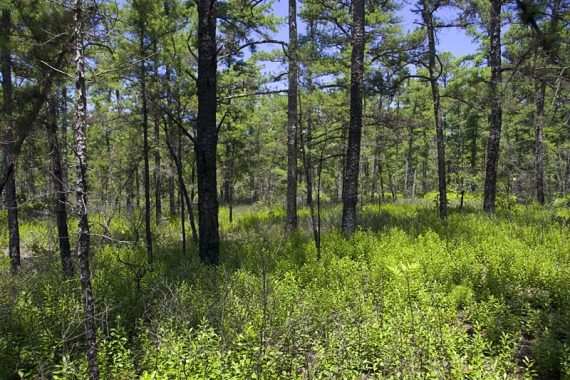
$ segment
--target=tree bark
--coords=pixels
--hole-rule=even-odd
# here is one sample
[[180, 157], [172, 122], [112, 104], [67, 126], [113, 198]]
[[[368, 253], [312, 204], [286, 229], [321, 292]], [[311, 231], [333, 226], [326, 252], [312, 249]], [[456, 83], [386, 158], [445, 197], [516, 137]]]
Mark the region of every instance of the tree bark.
[[535, 123], [535, 155], [536, 177], [536, 193], [538, 204], [545, 205], [545, 192], [544, 169], [544, 109], [546, 85], [546, 81], [542, 79], [536, 79], [535, 88], [535, 103], [536, 107], [534, 125]]
[[[155, 213], [156, 223], [160, 224], [162, 217], [161, 186], [161, 166], [160, 143], [160, 111], [159, 107], [155, 105], [153, 110], [154, 122], [154, 136], [156, 145], [154, 149], [154, 169], [155, 191]], [[153, 43], [154, 56], [153, 67], [153, 78], [156, 86], [158, 86], [159, 81], [158, 70], [159, 61], [157, 44], [156, 39]], [[155, 102], [160, 102], [160, 93], [158, 90], [155, 94]]]
[[[409, 188], [410, 184], [413, 180], [413, 176], [415, 175], [415, 165], [413, 161], [413, 153], [414, 131], [414, 126], [413, 122], [410, 122], [409, 126], [408, 145], [406, 154], [405, 173], [405, 178], [404, 191], [407, 197], [410, 195]], [[412, 114], [415, 115], [416, 111], [416, 104], [414, 104]]]
[[494, 213], [497, 188], [497, 169], [499, 158], [500, 139], [502, 118], [502, 109], [500, 92], [501, 75], [501, 0], [492, 0], [490, 22], [490, 43], [489, 62], [491, 69], [490, 94], [491, 98], [490, 113], [490, 132], [487, 143], [487, 151], [486, 172], [484, 190], [484, 199], [483, 210], [487, 213]]
[[297, 49], [297, 21], [296, 0], [289, 0], [289, 40], [288, 57], [289, 61], [288, 82], [288, 113], [287, 144], [288, 170], [287, 169], [286, 230], [289, 233], [296, 229], [298, 224], [297, 211], [297, 144], [298, 102], [298, 72]]
[[58, 237], [63, 273], [69, 277], [73, 277], [73, 267], [69, 237], [67, 213], [67, 191], [68, 185], [64, 175], [62, 162], [61, 158], [62, 154], [57, 135], [58, 125], [57, 121], [58, 117], [57, 97], [55, 91], [50, 103], [50, 116], [49, 120], [46, 124], [49, 154], [51, 158], [53, 187], [54, 191], [54, 211], [56, 218], [56, 222], [58, 233]]
[[[307, 202], [310, 211], [311, 225], [315, 246], [317, 253], [317, 260], [320, 260], [321, 256], [320, 230], [315, 209], [313, 196], [314, 182], [314, 173], [312, 153], [313, 148], [312, 144], [313, 122], [312, 106], [309, 102], [309, 108], [307, 111], [307, 128], [306, 133], [300, 133], [300, 141], [306, 182]], [[310, 100], [314, 90], [312, 74], [308, 69], [307, 78], [307, 92]], [[313, 44], [315, 40], [315, 28], [314, 23], [310, 23], [309, 30], [309, 38]]]
[[201, 259], [207, 264], [219, 264], [219, 233], [218, 214], [219, 206], [217, 192], [216, 152], [217, 148], [218, 134], [216, 122], [217, 102], [216, 74], [217, 70], [216, 15], [216, 0], [198, 0], [198, 17], [199, 21], [198, 30], [198, 111], [196, 145], [195, 146], [198, 176], [199, 249]]
[[89, 260], [90, 239], [87, 206], [87, 183], [86, 138], [86, 117], [87, 109], [86, 94], [85, 71], [84, 42], [84, 30], [82, 12], [82, 0], [74, 0], [75, 48], [75, 98], [76, 102], [74, 114], [73, 131], [76, 165], [76, 187], [78, 226], [78, 245], [77, 249], [80, 279], [85, 313], [84, 323], [85, 327], [85, 336], [87, 347], [88, 371], [90, 380], [99, 380], [99, 373], [97, 355], [96, 329], [94, 303], [91, 282], [91, 276]]
[[[174, 163], [178, 174], [179, 185], [181, 193], [181, 201], [184, 202], [185, 200], [188, 210], [189, 218], [191, 226], [192, 234], [192, 238], [195, 243], [199, 241], [195, 223], [193, 210], [191, 200], [184, 181], [183, 177], [182, 158], [181, 143], [177, 145], [179, 145], [178, 150], [178, 154], [175, 153], [174, 149], [169, 141], [167, 139], [167, 147]], [[185, 216], [183, 204], [181, 207], [182, 214], [182, 218], [183, 224]]]
[[[142, 58], [140, 66], [140, 78], [141, 94], [143, 125], [143, 157], [144, 161], [143, 168], [143, 180], [145, 203], [145, 237], [148, 263], [153, 261], [153, 249], [151, 225], [151, 210], [150, 187], [149, 151], [148, 132], [148, 112], [147, 99], [146, 76], [146, 62]], [[144, 41], [146, 32], [145, 21], [142, 14], [140, 14], [139, 27], [140, 28], [139, 33], [140, 53], [141, 57], [144, 57], [145, 51], [145, 46]]]
[[344, 233], [351, 234], [355, 231], [356, 225], [356, 212], [358, 192], [358, 184], [362, 128], [362, 114], [363, 110], [362, 99], [363, 87], [364, 53], [365, 9], [365, 0], [352, 0], [352, 15], [353, 19], [352, 32], [351, 77], [350, 122], [348, 136], [348, 141], [346, 163], [346, 171], [343, 183], [342, 196], [343, 200], [342, 229]]
[[1, 54], [3, 102], [3, 109], [5, 120], [7, 126], [5, 135], [3, 136], [4, 142], [3, 150], [4, 160], [3, 167], [9, 168], [5, 181], [5, 203], [8, 213], [9, 245], [9, 255], [13, 271], [17, 271], [21, 264], [20, 253], [20, 241], [15, 177], [16, 165], [16, 155], [17, 143], [14, 131], [12, 85], [12, 68], [10, 42], [11, 22], [11, 12], [7, 9], [2, 9], [2, 34], [1, 32], [2, 43], [5, 48]]
[[233, 221], [233, 196], [234, 190], [233, 186], [234, 178], [234, 163], [233, 144], [229, 141], [226, 145], [226, 158], [224, 174], [224, 194], [225, 202], [229, 209], [229, 220], [231, 224]]
[[[175, 176], [173, 171], [169, 169], [168, 176], [168, 182], [169, 204], [169, 212], [170, 216], [175, 216], [176, 212], [176, 206], [175, 183]], [[166, 95], [167, 109], [171, 109], [171, 97], [172, 93], [170, 85], [171, 79], [171, 67], [167, 64], [165, 69], [166, 89]], [[168, 117], [165, 123], [167, 128], [166, 138], [168, 143], [170, 143], [173, 147], [175, 139], [175, 135], [172, 130], [172, 121]], [[168, 11], [167, 3], [165, 3], [165, 11], [168, 15], [169, 9]]]
[[441, 107], [436, 61], [436, 51], [435, 30], [433, 22], [433, 14], [436, 10], [431, 8], [428, 1], [424, 0], [423, 3], [422, 16], [427, 29], [428, 43], [428, 68], [433, 101], [434, 117], [436, 132], [437, 159], [438, 173], [438, 181], [439, 201], [438, 199], [439, 214], [441, 219], [446, 219], [448, 214], [447, 207], [447, 189], [445, 152], [444, 129]]

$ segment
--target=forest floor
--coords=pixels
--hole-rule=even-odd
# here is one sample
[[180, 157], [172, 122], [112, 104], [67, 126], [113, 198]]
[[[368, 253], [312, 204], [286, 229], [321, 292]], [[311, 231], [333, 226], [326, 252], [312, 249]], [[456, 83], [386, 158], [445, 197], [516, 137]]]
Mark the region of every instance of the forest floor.
[[[148, 266], [142, 242], [141, 218], [114, 217], [107, 232], [103, 230], [103, 217], [92, 218], [93, 267], [102, 379], [332, 379], [524, 379], [570, 379], [570, 233], [567, 216], [556, 209], [518, 205], [488, 218], [474, 208], [452, 209], [448, 223], [440, 222], [433, 204], [403, 204], [366, 205], [360, 213], [361, 228], [351, 237], [346, 237], [333, 227], [338, 225], [340, 208], [327, 206], [323, 212], [322, 256], [319, 261], [309, 231], [308, 210], [301, 210], [301, 231], [288, 238], [283, 237], [284, 212], [280, 209], [237, 207], [232, 225], [227, 219], [227, 209], [221, 209], [222, 265], [214, 268], [200, 264], [195, 246], [189, 242], [186, 254], [182, 254], [179, 219], [166, 220], [154, 230], [155, 262]], [[23, 250], [27, 252], [21, 272], [15, 276], [10, 273], [7, 255], [3, 253], [0, 271], [0, 379], [23, 378], [87, 379], [82, 336], [82, 308], [78, 279], [65, 279], [60, 270], [54, 222], [43, 218], [21, 222]], [[0, 247], [7, 247], [6, 225], [0, 225]]]

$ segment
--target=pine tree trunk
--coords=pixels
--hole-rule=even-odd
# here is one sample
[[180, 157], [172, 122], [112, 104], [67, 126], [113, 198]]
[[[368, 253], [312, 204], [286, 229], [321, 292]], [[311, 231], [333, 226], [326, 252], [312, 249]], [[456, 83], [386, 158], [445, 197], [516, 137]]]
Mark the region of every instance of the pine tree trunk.
[[[153, 108], [154, 124], [154, 136], [156, 145], [154, 149], [154, 169], [155, 191], [155, 211], [156, 223], [160, 224], [162, 217], [161, 186], [161, 166], [160, 143], [160, 108], [156, 104]], [[153, 46], [154, 59], [153, 70], [153, 78], [155, 82], [155, 86], [158, 86], [159, 79], [158, 72], [158, 65], [159, 65], [157, 44], [155, 39]], [[155, 93], [155, 102], [160, 102], [160, 92]]]
[[289, 0], [289, 41], [288, 56], [289, 62], [288, 83], [288, 110], [287, 147], [288, 167], [287, 171], [286, 224], [286, 231], [289, 233], [296, 229], [298, 224], [297, 215], [297, 132], [298, 115], [297, 113], [298, 103], [298, 73], [297, 50], [297, 23], [296, 0]]
[[[414, 125], [413, 123], [410, 123], [409, 128], [408, 145], [406, 155], [406, 163], [405, 182], [404, 189], [406, 196], [410, 196], [409, 188], [410, 184], [413, 180], [413, 178], [415, 171], [413, 159]], [[415, 104], [414, 109], [412, 114], [415, 114]]]
[[342, 229], [344, 233], [351, 234], [355, 231], [356, 225], [356, 213], [358, 190], [358, 182], [360, 159], [363, 105], [362, 104], [364, 61], [364, 41], [365, 19], [365, 4], [364, 0], [352, 0], [352, 15], [353, 19], [352, 32], [351, 80], [350, 121], [348, 136], [348, 143], [346, 161], [346, 170], [343, 183], [342, 196], [343, 200]]
[[224, 194], [225, 202], [229, 209], [229, 220], [231, 224], [233, 221], [233, 193], [234, 161], [233, 150], [233, 146], [231, 142], [226, 143], [226, 158], [224, 174]]
[[[307, 127], [306, 134], [302, 133], [300, 135], [300, 139], [306, 183], [307, 199], [307, 205], [309, 206], [311, 222], [311, 226], [317, 254], [317, 260], [320, 260], [321, 256], [320, 231], [313, 198], [314, 180], [314, 173], [312, 153], [312, 143], [313, 121], [312, 107], [307, 112]], [[307, 75], [307, 91], [310, 100], [314, 90], [311, 71]], [[315, 39], [315, 30], [314, 23], [311, 23], [309, 28], [311, 41], [314, 43]]]
[[196, 145], [196, 156], [198, 176], [199, 247], [200, 257], [206, 264], [219, 264], [219, 237], [217, 183], [216, 156], [218, 136], [216, 121], [217, 101], [216, 75], [217, 69], [216, 14], [216, 0], [198, 0], [198, 17], [199, 21], [198, 30], [198, 111]]
[[[168, 182], [169, 204], [169, 212], [170, 216], [175, 216], [176, 212], [176, 206], [175, 183], [175, 174], [173, 170], [169, 170], [168, 175]], [[171, 110], [171, 99], [172, 93], [170, 85], [171, 77], [171, 67], [167, 64], [165, 69], [166, 89], [166, 95], [167, 109]], [[172, 122], [170, 118], [167, 118], [166, 125], [168, 133], [166, 135], [167, 142], [174, 146], [175, 136], [172, 129]], [[167, 3], [165, 3], [165, 11], [168, 15], [170, 9], [167, 7]]]
[[[179, 186], [181, 194], [181, 201], [186, 203], [188, 211], [190, 223], [192, 231], [192, 238], [195, 243], [199, 241], [195, 223], [193, 210], [192, 206], [191, 199], [187, 190], [183, 177], [182, 158], [181, 143], [178, 144], [178, 153], [175, 153], [174, 148], [167, 139], [167, 147], [173, 161], [175, 165], [178, 177]], [[185, 218], [184, 211], [184, 205], [181, 205], [182, 217], [183, 223]]]
[[542, 79], [537, 79], [535, 86], [535, 103], [536, 107], [535, 116], [535, 154], [536, 176], [536, 194], [538, 203], [544, 206], [545, 200], [544, 162], [544, 109], [546, 85], [546, 81]]
[[76, 162], [76, 187], [78, 226], [78, 244], [77, 248], [79, 271], [85, 314], [84, 322], [85, 326], [85, 336], [87, 347], [88, 371], [90, 380], [99, 380], [99, 374], [97, 356], [96, 328], [94, 304], [91, 282], [91, 276], [89, 260], [90, 239], [87, 206], [87, 187], [86, 120], [87, 109], [85, 75], [84, 38], [82, 11], [82, 0], [74, 0], [75, 46], [75, 68], [76, 84], [75, 97], [76, 101], [75, 108], [73, 126], [74, 147]]
[[435, 32], [433, 22], [433, 11], [430, 7], [428, 1], [424, 0], [423, 5], [422, 16], [427, 29], [428, 43], [429, 52], [428, 59], [428, 67], [433, 103], [436, 132], [437, 162], [438, 169], [439, 213], [441, 219], [446, 219], [448, 214], [447, 207], [447, 189], [445, 152], [444, 129], [440, 100], [440, 96], [436, 63], [436, 49]]
[[3, 167], [7, 168], [5, 181], [3, 185], [5, 194], [5, 203], [8, 214], [9, 246], [9, 255], [13, 271], [17, 271], [21, 264], [20, 255], [20, 241], [15, 177], [16, 165], [16, 138], [14, 132], [12, 86], [12, 68], [10, 42], [11, 22], [11, 12], [7, 9], [2, 9], [2, 34], [1, 32], [2, 46], [6, 47], [1, 54], [3, 102], [3, 110], [7, 125], [6, 132], [2, 139], [6, 142], [3, 146], [3, 154], [4, 158]]
[[57, 136], [58, 126], [57, 121], [58, 117], [57, 106], [57, 95], [54, 94], [50, 104], [50, 118], [46, 126], [49, 148], [49, 154], [51, 158], [52, 170], [52, 177], [54, 193], [54, 211], [56, 218], [56, 222], [58, 233], [58, 238], [63, 272], [69, 277], [73, 277], [73, 267], [69, 237], [67, 213], [67, 183], [64, 177], [63, 168], [61, 158], [61, 151]]
[[[151, 210], [150, 187], [149, 151], [148, 132], [148, 120], [147, 91], [146, 80], [146, 62], [142, 58], [140, 68], [140, 78], [143, 126], [143, 156], [144, 160], [143, 173], [143, 180], [145, 204], [145, 237], [148, 263], [153, 261], [153, 248], [151, 226]], [[145, 53], [144, 39], [146, 31], [142, 13], [140, 16], [140, 28], [139, 32], [140, 54], [143, 58]]]
[[491, 74], [490, 91], [491, 95], [490, 124], [490, 134], [487, 142], [486, 165], [486, 172], [484, 192], [484, 199], [483, 210], [487, 213], [493, 213], [495, 210], [495, 203], [497, 191], [497, 169], [499, 158], [500, 137], [501, 131], [502, 108], [500, 95], [501, 73], [501, 0], [492, 0], [490, 22], [490, 44], [489, 61], [491, 69]]

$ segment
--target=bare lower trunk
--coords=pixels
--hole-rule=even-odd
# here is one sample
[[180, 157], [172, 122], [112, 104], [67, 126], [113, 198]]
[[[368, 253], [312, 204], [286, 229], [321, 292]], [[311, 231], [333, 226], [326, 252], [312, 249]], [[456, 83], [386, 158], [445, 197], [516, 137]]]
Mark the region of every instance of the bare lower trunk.
[[226, 143], [226, 158], [224, 176], [224, 192], [225, 202], [229, 209], [229, 220], [231, 224], [233, 221], [233, 194], [234, 190], [233, 188], [234, 166], [233, 147], [232, 143]]
[[[154, 148], [154, 170], [155, 192], [155, 213], [156, 223], [160, 224], [162, 217], [161, 187], [162, 178], [161, 177], [161, 166], [160, 143], [160, 111], [159, 107], [155, 105], [153, 112], [154, 122], [154, 137], [156, 146]], [[158, 53], [156, 39], [153, 46], [154, 59], [153, 76], [155, 83], [159, 82], [158, 73]], [[156, 102], [160, 102], [160, 92], [155, 95]]]
[[438, 82], [436, 62], [436, 48], [435, 33], [433, 21], [433, 15], [434, 11], [426, 0], [424, 0], [423, 5], [422, 16], [427, 29], [428, 41], [429, 46], [428, 65], [434, 112], [434, 118], [436, 130], [437, 162], [438, 172], [438, 181], [439, 201], [438, 199], [439, 214], [441, 219], [446, 219], [448, 214], [447, 207], [447, 183], [446, 178], [444, 130], [443, 120], [441, 110], [439, 86]]
[[289, 68], [288, 105], [287, 150], [288, 163], [287, 176], [287, 193], [286, 206], [287, 210], [286, 219], [286, 232], [290, 233], [297, 228], [298, 223], [297, 216], [297, 117], [298, 119], [297, 110], [297, 91], [298, 72], [297, 53], [297, 25], [296, 0], [289, 0], [289, 48], [288, 52], [289, 60]]
[[546, 85], [546, 80], [537, 80], [538, 83], [535, 84], [535, 102], [536, 106], [535, 117], [535, 154], [536, 176], [536, 194], [538, 203], [544, 206], [545, 200], [544, 162], [544, 108]]
[[6, 168], [6, 177], [1, 185], [4, 189], [5, 194], [5, 203], [7, 210], [9, 237], [9, 255], [13, 271], [17, 271], [20, 266], [20, 241], [15, 177], [16, 165], [16, 138], [14, 132], [12, 92], [12, 68], [10, 44], [11, 20], [11, 12], [7, 9], [2, 9], [2, 21], [1, 43], [8, 48], [3, 49], [1, 55], [3, 102], [3, 109], [7, 124], [6, 133], [2, 136], [5, 142], [3, 146], [3, 153], [4, 157], [3, 168]]
[[171, 146], [167, 143], [171, 156], [175, 162], [177, 166], [177, 170], [179, 187], [180, 211], [181, 224], [182, 242], [182, 251], [184, 255], [186, 254], [187, 240], [186, 242], [185, 211], [185, 207], [184, 194], [185, 190], [184, 186], [183, 175], [181, 171], [178, 167], [178, 163], [180, 163], [177, 158], [182, 157], [182, 149], [181, 134], [179, 129], [178, 133], [177, 148], [177, 155], [175, 155]]
[[[300, 140], [306, 184], [307, 198], [307, 205], [309, 206], [311, 222], [311, 227], [317, 253], [317, 260], [320, 260], [321, 256], [320, 231], [315, 208], [313, 196], [314, 182], [313, 171], [314, 173], [312, 154], [312, 138], [313, 126], [312, 111], [310, 108], [307, 113], [307, 128], [306, 133], [300, 133]], [[308, 95], [311, 96], [313, 91], [313, 84], [310, 72], [307, 81]], [[310, 26], [311, 39], [314, 40], [314, 22]]]
[[[189, 218], [192, 231], [192, 238], [195, 243], [199, 242], [198, 241], [198, 237], [191, 200], [184, 181], [183, 177], [182, 158], [181, 156], [182, 152], [179, 143], [178, 154], [175, 153], [174, 149], [167, 139], [167, 147], [173, 161], [175, 165], [178, 176], [180, 192], [181, 192], [181, 202], [185, 202], [187, 207], [188, 211]], [[182, 219], [183, 223], [185, 218], [184, 211], [184, 205], [181, 206], [182, 215]]]
[[[168, 183], [169, 205], [169, 212], [170, 216], [175, 216], [176, 212], [175, 178], [175, 174], [173, 170], [169, 170], [168, 175]], [[167, 109], [171, 110], [172, 98], [172, 91], [170, 86], [171, 78], [171, 67], [167, 64], [165, 69], [166, 95]], [[167, 130], [166, 134], [167, 144], [170, 143], [171, 147], [175, 145], [175, 135], [172, 129], [172, 122], [169, 117], [166, 121], [166, 126]], [[165, 2], [165, 13], [169, 14], [170, 11], [168, 6], [168, 2]]]
[[[413, 173], [415, 173], [413, 158], [413, 148], [414, 126], [411, 122], [409, 128], [408, 145], [406, 155], [406, 166], [404, 191], [406, 196], [410, 196], [409, 187], [413, 179]], [[415, 110], [416, 108], [414, 104], [414, 106], [413, 114], [415, 114]]]
[[58, 233], [58, 238], [63, 272], [69, 277], [73, 277], [73, 268], [68, 228], [67, 211], [67, 183], [64, 177], [63, 168], [61, 158], [61, 151], [57, 136], [58, 127], [57, 122], [58, 113], [57, 112], [57, 97], [55, 94], [50, 103], [50, 119], [46, 126], [48, 138], [49, 150], [49, 154], [51, 158], [53, 187], [54, 191], [54, 211], [56, 218], [56, 222]]
[[351, 234], [355, 231], [356, 225], [356, 211], [358, 191], [358, 183], [361, 143], [363, 103], [362, 105], [363, 85], [364, 57], [365, 4], [364, 0], [352, 0], [352, 15], [353, 19], [352, 32], [351, 82], [350, 117], [346, 163], [346, 172], [344, 177], [342, 199], [343, 197], [342, 229], [344, 233]]
[[[9, 237], [9, 256], [11, 260], [12, 270], [17, 271], [21, 264], [20, 253], [20, 241], [19, 226], [16, 193], [15, 171], [12, 171], [7, 180], [5, 187], [5, 203], [7, 210]], [[10, 157], [11, 153], [7, 153], [7, 157]]]
[[99, 374], [97, 356], [96, 328], [94, 304], [91, 282], [91, 276], [89, 260], [90, 239], [87, 206], [87, 183], [86, 138], [86, 115], [87, 111], [85, 75], [84, 39], [82, 12], [82, 0], [74, 0], [75, 41], [76, 87], [75, 96], [76, 102], [74, 116], [73, 130], [76, 165], [76, 173], [77, 183], [76, 187], [78, 226], [78, 246], [77, 250], [80, 278], [85, 314], [85, 336], [87, 347], [88, 371], [90, 380], [99, 380]]
[[[148, 124], [147, 87], [146, 80], [146, 63], [143, 58], [140, 63], [140, 75], [141, 97], [143, 123], [142, 127], [143, 131], [143, 157], [144, 161], [143, 170], [143, 180], [145, 204], [145, 238], [148, 263], [153, 261], [153, 249], [151, 225], [151, 210], [150, 187], [149, 151], [148, 132], [149, 127]], [[144, 22], [142, 13], [140, 16], [139, 44], [140, 54], [144, 58], [145, 52], [144, 39], [146, 31]]]
[[218, 136], [216, 120], [217, 100], [216, 76], [217, 72], [216, 19], [216, 0], [198, 0], [198, 17], [199, 21], [198, 30], [198, 111], [196, 145], [196, 155], [198, 178], [199, 247], [200, 257], [206, 264], [219, 264], [219, 237], [217, 184], [216, 155]]
[[484, 199], [483, 210], [487, 213], [493, 213], [495, 210], [495, 203], [497, 191], [497, 169], [499, 157], [502, 111], [500, 94], [501, 74], [501, 19], [500, 15], [501, 11], [501, 0], [492, 0], [490, 22], [490, 57], [489, 61], [491, 69], [490, 91], [491, 95], [490, 126], [490, 134], [487, 142], [486, 165], [486, 172], [484, 192]]

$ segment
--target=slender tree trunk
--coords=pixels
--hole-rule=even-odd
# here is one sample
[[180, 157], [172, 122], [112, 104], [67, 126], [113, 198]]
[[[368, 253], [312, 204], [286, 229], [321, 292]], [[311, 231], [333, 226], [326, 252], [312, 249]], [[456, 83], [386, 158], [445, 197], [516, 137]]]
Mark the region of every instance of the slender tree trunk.
[[[182, 155], [181, 147], [178, 148], [178, 154], [175, 153], [174, 149], [167, 139], [167, 147], [174, 163], [177, 171], [179, 183], [181, 194], [181, 201], [185, 201], [188, 211], [190, 223], [192, 231], [192, 238], [195, 243], [199, 241], [195, 223], [194, 216], [191, 199], [188, 192], [183, 178]], [[182, 216], [183, 220], [185, 217], [184, 212]], [[184, 209], [182, 206], [181, 208], [182, 212]]]
[[198, 0], [198, 74], [198, 111], [196, 145], [196, 155], [198, 178], [199, 247], [200, 256], [203, 261], [209, 264], [219, 264], [219, 235], [218, 212], [219, 207], [217, 193], [216, 155], [218, 136], [216, 121], [217, 101], [216, 75], [217, 69], [216, 18], [217, 5], [215, 0]]
[[61, 90], [61, 112], [62, 116], [61, 121], [61, 142], [60, 147], [62, 168], [63, 182], [66, 186], [66, 191], [68, 191], [70, 182], [69, 183], [68, 167], [69, 169], [68, 156], [68, 108], [67, 87], [64, 85], [62, 85]]
[[57, 136], [58, 125], [57, 122], [58, 117], [57, 108], [57, 95], [54, 94], [50, 104], [50, 118], [46, 126], [48, 138], [49, 150], [49, 155], [51, 156], [52, 170], [52, 177], [54, 193], [54, 211], [56, 218], [56, 222], [58, 233], [58, 238], [63, 272], [69, 277], [73, 277], [73, 268], [68, 228], [67, 211], [67, 184], [64, 177], [63, 168], [61, 158], [61, 151]]
[[342, 196], [343, 200], [342, 227], [343, 232], [347, 234], [351, 234], [355, 231], [356, 225], [356, 211], [358, 191], [358, 183], [361, 143], [362, 125], [362, 116], [363, 108], [362, 103], [364, 60], [365, 0], [352, 0], [352, 15], [353, 19], [352, 32], [351, 82], [350, 117], [346, 163], [346, 171], [344, 179]]
[[[310, 212], [311, 226], [317, 254], [317, 260], [321, 259], [320, 234], [313, 196], [314, 183], [312, 151], [312, 139], [313, 125], [312, 106], [309, 102], [309, 108], [307, 111], [307, 128], [306, 133], [300, 133], [300, 140], [301, 148], [303, 159], [303, 165], [305, 174], [307, 195], [306, 197]], [[307, 74], [307, 89], [309, 100], [314, 90], [312, 78], [312, 74], [309, 70]], [[314, 23], [311, 23], [309, 28], [311, 41], [314, 42], [315, 38], [315, 32]]]
[[566, 164], [565, 183], [565, 191], [564, 195], [570, 194], [570, 150], [568, 150], [567, 153], [566, 160]]
[[497, 190], [497, 169], [499, 158], [499, 154], [502, 112], [501, 98], [500, 94], [501, 74], [501, 7], [502, 0], [492, 0], [490, 22], [490, 45], [489, 60], [491, 71], [490, 91], [491, 95], [490, 118], [490, 132], [487, 144], [487, 151], [486, 172], [484, 192], [484, 199], [483, 210], [487, 213], [493, 213], [495, 210], [495, 202]]
[[[161, 166], [160, 143], [160, 111], [159, 107], [155, 105], [153, 110], [154, 122], [154, 136], [156, 145], [154, 149], [154, 162], [155, 198], [155, 211], [156, 223], [160, 224], [162, 217], [161, 186], [162, 179], [161, 176]], [[155, 39], [153, 43], [154, 56], [153, 67], [153, 78], [157, 87], [159, 82], [158, 69], [159, 64], [157, 43]], [[155, 98], [156, 103], [160, 101], [160, 91], [156, 91]]]
[[75, 96], [76, 100], [73, 127], [74, 147], [76, 162], [76, 187], [78, 226], [78, 245], [77, 249], [80, 279], [85, 313], [85, 336], [87, 347], [88, 371], [90, 380], [99, 380], [99, 374], [97, 356], [96, 328], [94, 303], [91, 282], [91, 274], [89, 260], [90, 239], [87, 206], [87, 176], [86, 133], [86, 115], [87, 111], [85, 73], [84, 40], [84, 30], [82, 14], [82, 0], [74, 0], [75, 46]]
[[444, 127], [441, 109], [439, 88], [436, 63], [436, 49], [435, 32], [433, 22], [433, 14], [436, 9], [431, 9], [427, 0], [423, 0], [423, 5], [422, 16], [427, 29], [429, 50], [428, 61], [428, 66], [434, 111], [434, 116], [436, 131], [437, 159], [438, 173], [439, 207], [439, 214], [441, 219], [446, 219], [448, 214], [447, 207], [447, 191], [445, 157]]
[[[406, 155], [406, 164], [405, 183], [404, 190], [407, 196], [411, 195], [409, 191], [410, 182], [412, 182], [415, 171], [413, 159], [413, 152], [414, 130], [414, 124], [410, 122], [409, 128], [408, 145]], [[414, 104], [413, 114], [415, 115], [415, 110], [416, 108]]]
[[178, 155], [176, 156], [173, 151], [172, 147], [167, 143], [171, 156], [175, 163], [177, 170], [179, 185], [180, 213], [181, 222], [182, 244], [182, 251], [184, 255], [186, 255], [187, 239], [186, 240], [185, 213], [185, 207], [184, 196], [185, 190], [183, 176], [180, 163], [177, 158], [182, 158], [182, 148], [181, 133], [179, 129], [177, 135], [178, 136], [177, 143], [177, 150]]
[[[149, 151], [148, 132], [149, 127], [148, 124], [147, 88], [146, 81], [146, 62], [142, 58], [140, 66], [140, 77], [143, 125], [143, 156], [144, 160], [143, 173], [143, 180], [145, 203], [145, 237], [148, 263], [153, 261], [153, 249], [151, 225], [151, 210], [150, 187]], [[145, 26], [145, 21], [142, 14], [140, 14], [140, 28], [139, 33], [140, 53], [141, 57], [144, 57], [145, 51], [145, 45], [144, 43], [146, 31]]]
[[226, 158], [224, 176], [224, 192], [225, 202], [229, 209], [229, 220], [231, 224], [233, 221], [233, 188], [234, 166], [234, 160], [233, 145], [230, 141], [226, 145]]
[[[175, 216], [176, 212], [176, 206], [175, 183], [175, 174], [173, 170], [168, 170], [168, 182], [169, 204], [169, 212], [170, 216]], [[171, 69], [169, 65], [166, 65], [165, 73], [166, 85], [166, 95], [167, 109], [171, 110], [171, 90], [170, 86], [171, 76]], [[166, 123], [167, 131], [166, 135], [167, 143], [170, 143], [173, 147], [175, 140], [175, 136], [172, 130], [172, 122], [170, 118], [166, 118]]]
[[544, 206], [545, 200], [544, 162], [544, 109], [546, 85], [546, 81], [542, 79], [536, 79], [535, 88], [535, 103], [536, 107], [534, 125], [535, 123], [535, 154], [536, 176], [536, 194], [538, 203]]
[[288, 57], [289, 61], [288, 82], [288, 111], [287, 146], [288, 168], [287, 172], [286, 227], [286, 231], [289, 233], [296, 229], [298, 224], [297, 215], [297, 130], [298, 116], [297, 112], [298, 104], [298, 99], [297, 95], [298, 89], [298, 73], [297, 50], [297, 21], [296, 0], [289, 0], [289, 42]]
[[11, 168], [7, 173], [4, 190], [5, 192], [5, 203], [8, 213], [9, 245], [9, 254], [11, 261], [12, 269], [15, 273], [20, 266], [20, 241], [16, 189], [15, 173], [16, 169], [16, 137], [14, 133], [12, 86], [12, 68], [10, 42], [11, 24], [11, 12], [7, 9], [2, 9], [2, 30], [1, 37], [4, 48], [1, 53], [3, 104], [4, 117], [6, 118], [6, 133], [3, 137], [5, 141], [3, 149], [4, 160], [3, 167], [7, 168]]

